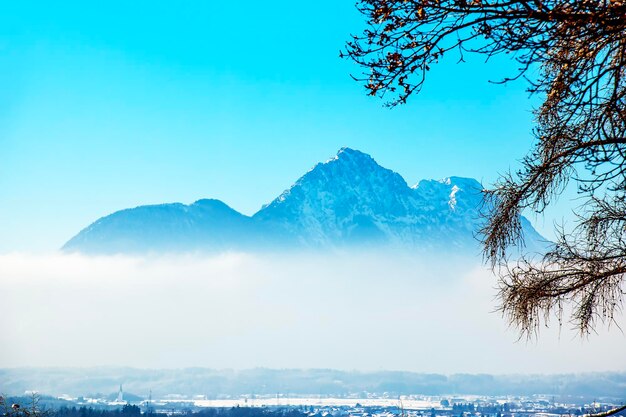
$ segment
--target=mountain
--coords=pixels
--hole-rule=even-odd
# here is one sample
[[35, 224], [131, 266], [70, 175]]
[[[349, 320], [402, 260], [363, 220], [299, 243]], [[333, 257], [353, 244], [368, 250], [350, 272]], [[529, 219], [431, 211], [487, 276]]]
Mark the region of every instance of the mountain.
[[92, 253], [131, 252], [150, 250], [162, 251], [203, 249], [216, 250], [228, 250], [236, 242], [238, 247], [253, 243], [253, 237], [249, 232], [257, 228], [252, 219], [239, 213], [220, 201], [204, 199], [189, 205], [177, 203], [143, 206], [119, 211], [99, 219], [78, 234], [65, 244], [64, 249]]
[[[480, 211], [483, 204], [482, 185], [472, 178], [451, 177], [438, 181], [424, 179], [411, 188], [398, 173], [382, 167], [369, 155], [349, 148], [342, 148], [334, 158], [316, 165], [273, 201], [249, 218], [217, 200], [200, 200], [188, 206], [179, 203], [144, 206], [119, 211], [99, 219], [79, 233], [64, 245], [63, 250], [91, 253], [130, 253], [151, 251], [230, 250], [251, 250], [280, 247], [287, 248], [301, 247], [316, 248], [374, 245], [428, 249], [460, 249], [477, 252], [478, 244], [476, 236], [481, 224]], [[537, 251], [545, 247], [545, 241], [534, 229], [527, 219], [521, 219], [528, 250]]]
[[378, 165], [370, 156], [355, 150], [344, 148], [333, 158], [327, 162], [318, 164], [276, 199], [253, 216], [255, 220], [285, 229], [302, 243], [313, 245], [369, 241], [384, 241], [394, 242], [399, 239], [406, 240], [403, 236], [406, 226], [412, 223], [412, 218], [426, 202], [416, 193], [408, 187], [405, 181], [399, 174]]

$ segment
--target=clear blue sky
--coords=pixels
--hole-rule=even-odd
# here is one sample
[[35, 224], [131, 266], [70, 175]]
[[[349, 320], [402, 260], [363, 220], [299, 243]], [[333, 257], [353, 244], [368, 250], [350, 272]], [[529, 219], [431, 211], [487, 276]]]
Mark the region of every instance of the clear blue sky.
[[[501, 172], [515, 166], [531, 145], [532, 106], [522, 82], [501, 86], [487, 82], [512, 73], [515, 66], [504, 56], [485, 65], [478, 59], [458, 66], [453, 58], [433, 68], [424, 91], [404, 107], [388, 110], [381, 100], [364, 96], [364, 89], [348, 77], [359, 70], [337, 56], [351, 32], [356, 34], [363, 23], [351, 0], [311, 2], [276, 1], [186, 2], [182, 6], [170, 2], [110, 1], [97, 6], [82, 2], [7, 2], [0, 12], [0, 236], [0, 252], [53, 250], [95, 219], [118, 209], [140, 205], [175, 201], [190, 203], [200, 198], [218, 198], [245, 214], [251, 214], [280, 193], [315, 163], [327, 159], [344, 145], [369, 153], [382, 165], [399, 172], [411, 184], [423, 178], [439, 178], [452, 175], [475, 177], [488, 185]], [[554, 211], [537, 225], [545, 234], [560, 213]]]

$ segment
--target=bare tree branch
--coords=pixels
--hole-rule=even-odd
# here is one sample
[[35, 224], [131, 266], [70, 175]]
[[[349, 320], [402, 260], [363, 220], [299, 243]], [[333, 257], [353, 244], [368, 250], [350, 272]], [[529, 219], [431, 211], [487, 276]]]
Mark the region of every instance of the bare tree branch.
[[[430, 68], [445, 55], [457, 53], [462, 61], [466, 53], [485, 55], [486, 59], [499, 54], [510, 54], [519, 65], [518, 73], [506, 75], [502, 82], [523, 78], [529, 82], [528, 91], [543, 98], [543, 102], [536, 110], [535, 144], [517, 172], [505, 174], [485, 195], [486, 223], [481, 232], [485, 257], [500, 277], [500, 310], [521, 335], [532, 336], [553, 314], [561, 321], [565, 304], [573, 307], [569, 319], [583, 335], [589, 334], [599, 322], [611, 324], [622, 307], [626, 270], [626, 0], [359, 0], [356, 6], [367, 19], [367, 29], [347, 42], [342, 55], [362, 66], [364, 72], [352, 78], [364, 84], [367, 94], [386, 98], [389, 107], [404, 103], [411, 95], [420, 91]], [[578, 220], [573, 231], [559, 233], [559, 238], [540, 260], [522, 258], [513, 265], [508, 258], [511, 246], [524, 246], [519, 214], [524, 210], [543, 211], [572, 180], [576, 183], [583, 202], [578, 210]], [[538, 68], [538, 75], [529, 77], [529, 68]]]

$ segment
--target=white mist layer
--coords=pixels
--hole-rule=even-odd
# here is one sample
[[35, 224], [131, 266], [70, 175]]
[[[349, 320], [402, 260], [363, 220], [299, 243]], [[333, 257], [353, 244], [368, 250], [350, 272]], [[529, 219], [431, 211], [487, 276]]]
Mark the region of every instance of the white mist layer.
[[556, 321], [541, 333], [538, 343], [517, 342], [517, 332], [508, 328], [499, 313], [492, 313], [496, 305], [495, 276], [477, 262], [445, 259], [420, 259], [399, 255], [371, 253], [356, 254], [264, 256], [244, 254], [226, 254], [212, 257], [182, 256], [150, 258], [12, 254], [0, 255], [0, 367], [33, 366], [81, 366], [120, 365], [149, 368], [200, 366], [218, 368], [325, 368], [371, 370], [389, 369], [422, 372], [550, 373], [626, 369], [624, 334], [615, 326], [581, 341], [566, 322], [560, 332]]

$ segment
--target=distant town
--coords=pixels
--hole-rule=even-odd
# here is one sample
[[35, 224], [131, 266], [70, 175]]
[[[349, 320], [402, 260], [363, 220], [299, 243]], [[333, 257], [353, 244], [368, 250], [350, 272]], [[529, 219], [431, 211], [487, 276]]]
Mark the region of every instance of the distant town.
[[283, 416], [298, 417], [528, 417], [578, 416], [608, 411], [623, 405], [623, 400], [600, 399], [592, 402], [584, 402], [579, 398], [573, 397], [567, 401], [548, 396], [479, 396], [475, 395], [433, 396], [410, 395], [393, 397], [389, 395], [353, 394], [341, 398], [324, 396], [286, 396], [279, 393], [273, 396], [247, 395], [235, 397], [222, 395], [210, 399], [205, 395], [192, 395], [169, 394], [158, 398], [150, 396], [143, 398], [125, 392], [122, 385], [117, 393], [104, 396], [84, 397], [54, 397], [28, 391], [22, 396], [12, 398], [12, 401], [22, 401], [27, 405], [31, 403], [31, 398], [37, 396], [40, 410], [47, 410], [61, 417], [95, 417], [143, 415], [161, 415], [166, 416], [189, 415], [231, 417]]
[[[579, 416], [604, 412], [626, 404], [626, 373], [612, 372], [547, 375], [432, 374], [390, 371], [363, 372], [326, 369], [271, 369], [259, 368], [244, 370], [197, 368], [173, 369], [99, 368], [0, 368], [0, 393], [4, 396], [6, 405], [17, 404], [28, 410], [36, 402], [41, 410], [48, 410], [56, 417], [115, 417], [192, 415], [196, 417], [540, 417]], [[35, 413], [12, 416], [13, 417], [50, 417]]]

